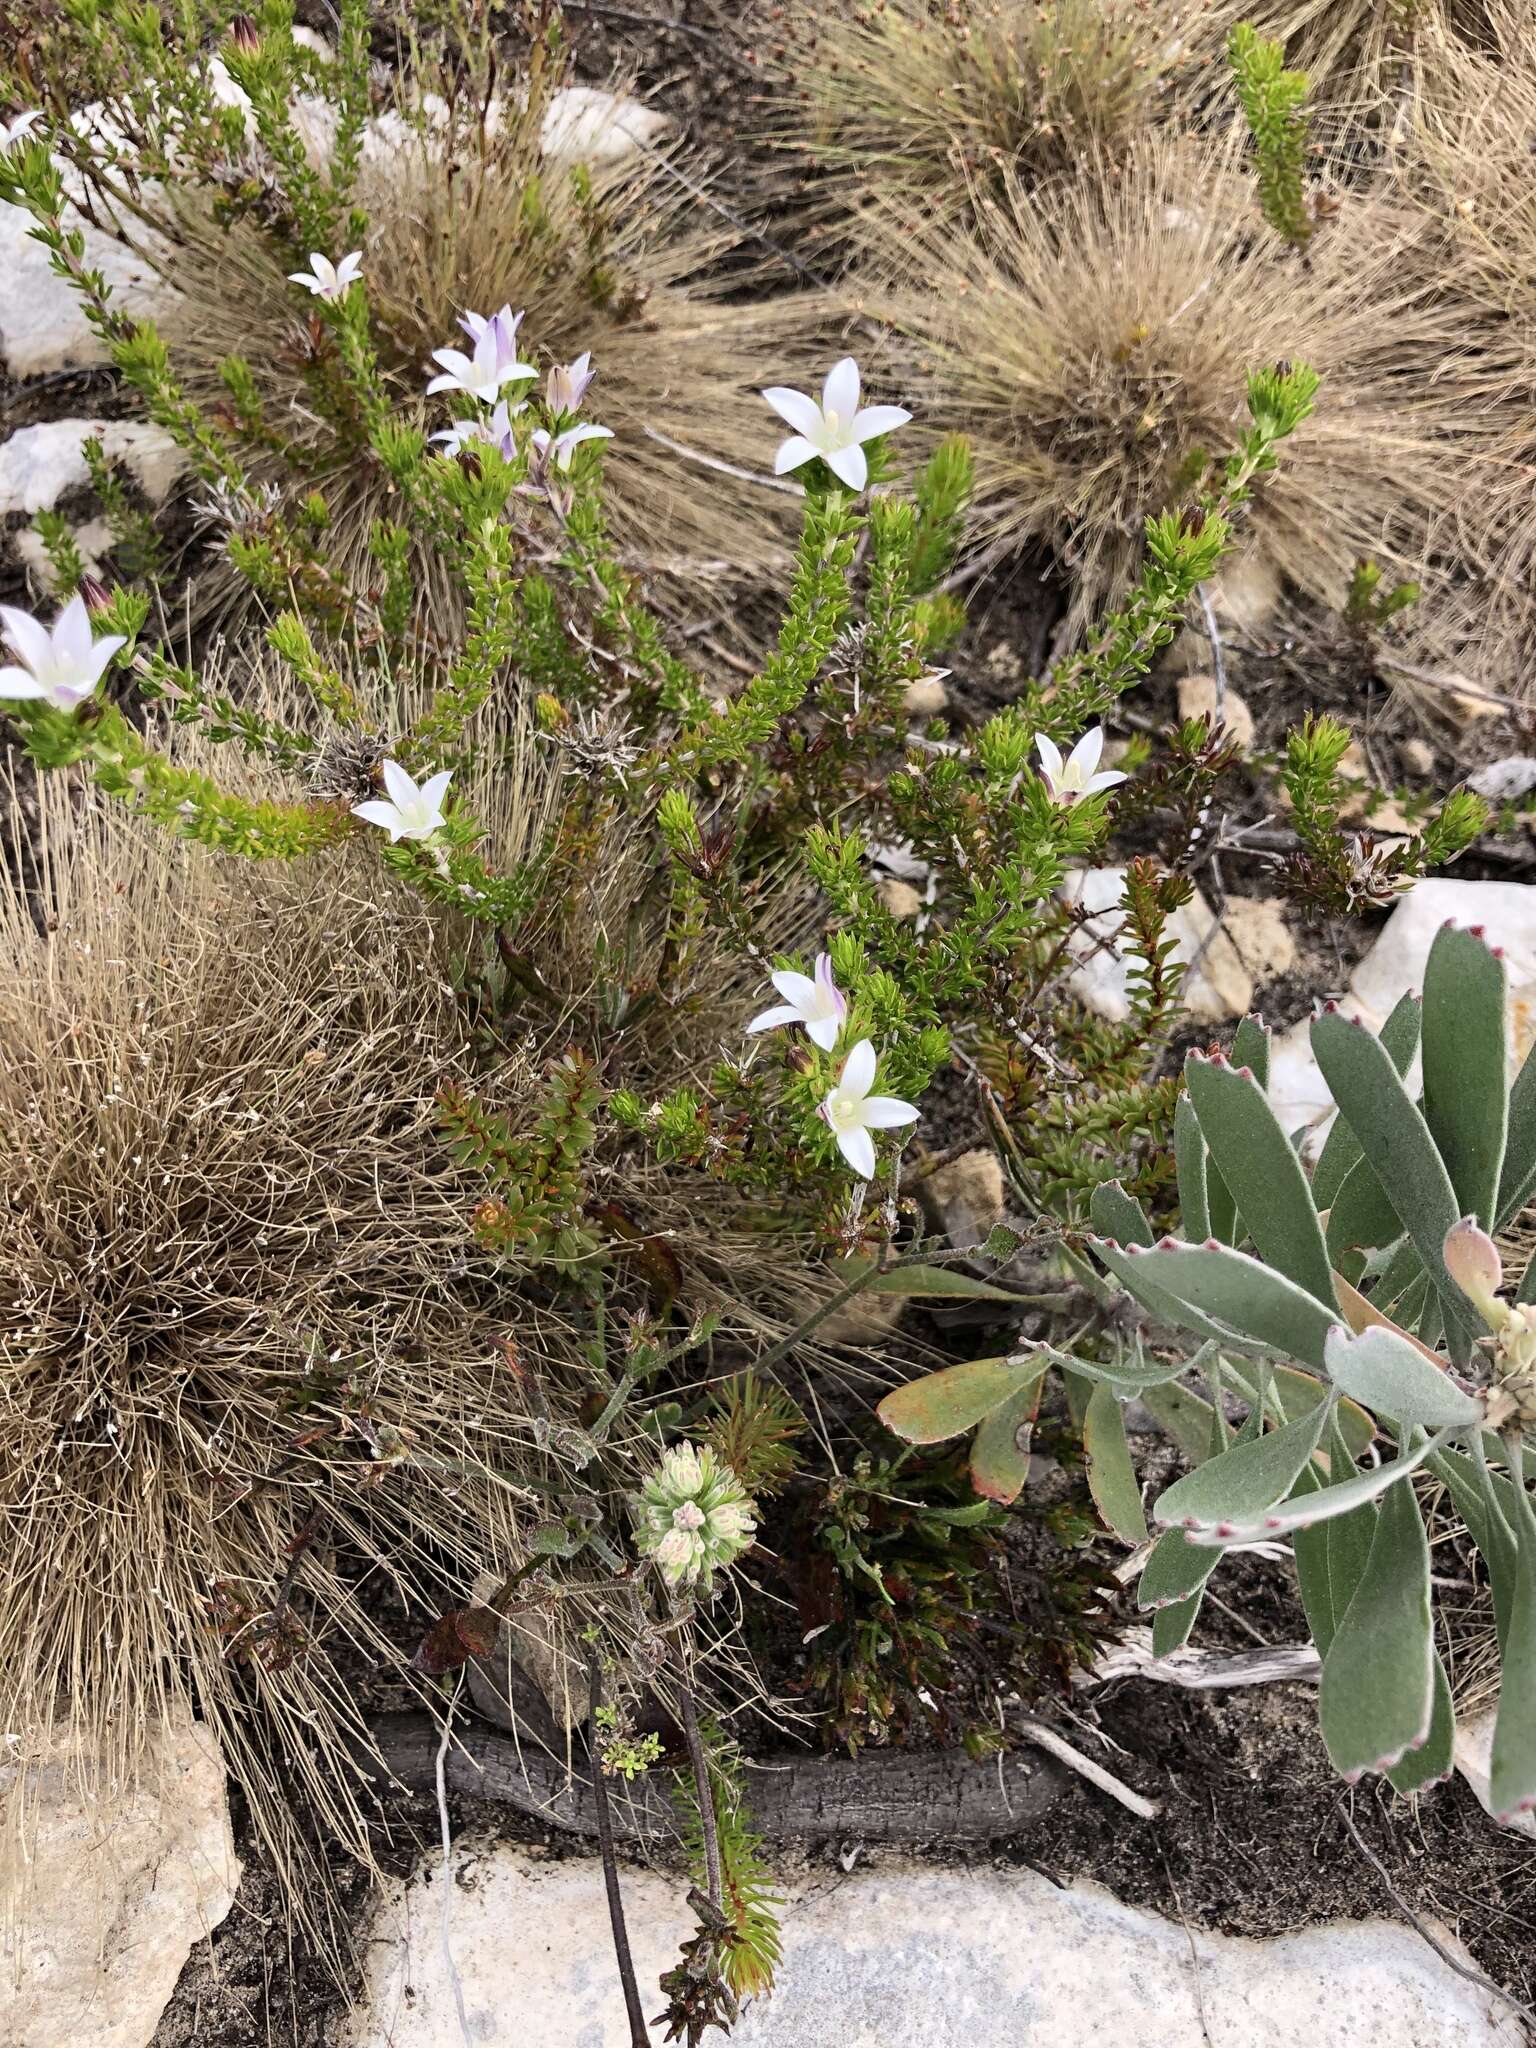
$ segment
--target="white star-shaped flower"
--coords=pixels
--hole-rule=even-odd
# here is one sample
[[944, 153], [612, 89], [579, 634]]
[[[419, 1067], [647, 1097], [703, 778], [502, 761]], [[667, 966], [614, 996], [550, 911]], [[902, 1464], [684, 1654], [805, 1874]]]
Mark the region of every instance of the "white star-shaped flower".
[[427, 840], [446, 822], [441, 806], [453, 771], [440, 771], [419, 785], [405, 769], [391, 759], [382, 762], [382, 775], [389, 799], [370, 800], [351, 807], [354, 814], [389, 831], [391, 845], [402, 839]]
[[1055, 743], [1042, 733], [1036, 735], [1036, 745], [1041, 761], [1041, 776], [1054, 802], [1067, 807], [1079, 799], [1115, 786], [1128, 779], [1124, 772], [1112, 770], [1098, 771], [1104, 739], [1102, 727], [1093, 727], [1082, 735], [1065, 761]]
[[8, 120], [0, 120], [0, 153], [4, 153], [29, 136], [42, 117], [38, 110], [28, 110], [20, 113]]
[[820, 1113], [832, 1130], [845, 1161], [862, 1180], [871, 1180], [876, 1172], [876, 1157], [871, 1132], [916, 1122], [920, 1113], [916, 1107], [898, 1098], [870, 1094], [877, 1068], [877, 1057], [871, 1040], [863, 1038], [849, 1052], [837, 1082], [820, 1107]]
[[819, 953], [815, 961], [814, 978], [792, 970], [775, 971], [770, 977], [772, 985], [785, 1001], [753, 1018], [746, 1028], [749, 1033], [756, 1033], [800, 1023], [814, 1043], [824, 1050], [832, 1051], [847, 1015], [848, 1001], [835, 983], [829, 954]]
[[489, 405], [496, 401], [504, 384], [538, 375], [535, 366], [519, 361], [515, 332], [522, 315], [511, 316], [506, 309], [485, 319], [477, 315], [464, 315], [461, 322], [474, 339], [473, 354], [446, 347], [433, 351], [432, 358], [442, 369], [426, 386], [429, 395], [446, 390], [459, 390]]
[[310, 270], [288, 274], [289, 280], [306, 288], [316, 297], [333, 303], [340, 300], [361, 275], [361, 251], [354, 251], [343, 256], [335, 265], [322, 253], [312, 253], [309, 258]]
[[124, 636], [114, 634], [94, 639], [85, 599], [76, 594], [61, 611], [50, 630], [31, 614], [14, 607], [0, 606], [3, 638], [21, 664], [0, 666], [0, 700], [46, 700], [55, 709], [71, 713], [96, 690], [109, 661], [127, 643]]
[[772, 387], [761, 392], [765, 400], [794, 431], [776, 450], [774, 473], [782, 475], [819, 456], [851, 490], [862, 491], [868, 480], [868, 464], [862, 445], [907, 423], [913, 416], [900, 406], [860, 407], [860, 377], [856, 361], [850, 356], [839, 361], [826, 377], [820, 404], [807, 394], [785, 387]]

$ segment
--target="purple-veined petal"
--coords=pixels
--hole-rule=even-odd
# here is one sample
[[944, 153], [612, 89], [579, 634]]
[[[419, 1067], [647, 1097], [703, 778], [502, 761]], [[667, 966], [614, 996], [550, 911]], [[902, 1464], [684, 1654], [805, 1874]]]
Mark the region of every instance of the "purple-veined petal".
[[798, 435], [813, 436], [821, 429], [823, 422], [821, 409], [809, 395], [787, 387], [769, 387], [760, 394], [771, 407]]
[[850, 427], [859, 407], [860, 383], [858, 365], [852, 356], [840, 359], [828, 373], [823, 387], [822, 410], [824, 415], [837, 414], [844, 432]]
[[863, 490], [868, 480], [868, 467], [863, 448], [856, 443], [823, 452], [823, 458], [842, 483], [855, 492]]
[[861, 1098], [867, 1096], [874, 1081], [877, 1065], [877, 1057], [871, 1040], [866, 1038], [859, 1041], [850, 1051], [843, 1065], [836, 1092]]
[[904, 408], [892, 405], [884, 405], [862, 409], [853, 421], [853, 432], [858, 442], [862, 443], [895, 430], [911, 420], [912, 414]]
[[917, 1121], [920, 1113], [917, 1107], [899, 1098], [884, 1096], [870, 1096], [865, 1101], [861, 1111], [866, 1127], [873, 1129], [895, 1128]]

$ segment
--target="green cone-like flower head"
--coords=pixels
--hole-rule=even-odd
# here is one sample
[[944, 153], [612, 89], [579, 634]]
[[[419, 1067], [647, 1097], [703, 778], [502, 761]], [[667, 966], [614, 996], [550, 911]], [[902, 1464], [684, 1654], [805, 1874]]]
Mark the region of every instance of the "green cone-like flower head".
[[667, 1582], [674, 1586], [699, 1586], [706, 1591], [713, 1571], [727, 1566], [753, 1543], [756, 1526], [752, 1503], [733, 1471], [710, 1448], [681, 1443], [665, 1451], [655, 1472], [644, 1483], [637, 1505], [636, 1543], [641, 1553], [655, 1560]]

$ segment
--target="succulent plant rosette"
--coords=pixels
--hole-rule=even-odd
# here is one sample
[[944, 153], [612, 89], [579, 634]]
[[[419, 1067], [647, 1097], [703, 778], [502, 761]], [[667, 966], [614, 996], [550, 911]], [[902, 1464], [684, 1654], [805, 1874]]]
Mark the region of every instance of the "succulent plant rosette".
[[[1536, 1055], [1509, 1081], [1505, 963], [1479, 931], [1447, 925], [1435, 936], [1420, 997], [1404, 996], [1378, 1034], [1330, 1003], [1313, 1020], [1310, 1043], [1339, 1110], [1311, 1172], [1267, 1099], [1270, 1033], [1252, 1016], [1239, 1025], [1230, 1053], [1190, 1054], [1173, 1138], [1183, 1234], [1158, 1236], [1142, 1205], [1113, 1180], [1095, 1190], [1088, 1250], [1148, 1318], [1110, 1359], [1043, 1345], [946, 1369], [885, 1398], [881, 1417], [911, 1442], [936, 1442], [975, 1429], [970, 1466], [978, 1491], [1008, 1499], [1024, 1481], [1013, 1443], [1053, 1365], [1084, 1393], [1084, 1434], [1101, 1511], [1126, 1540], [1148, 1542], [1138, 1599], [1153, 1614], [1154, 1654], [1165, 1657], [1189, 1640], [1211, 1577], [1229, 1551], [1262, 1543], [1290, 1544], [1309, 1627], [1322, 1660], [1320, 1723], [1331, 1762], [1351, 1782], [1374, 1770], [1405, 1794], [1450, 1774], [1456, 1725], [1452, 1691], [1437, 1640], [1427, 1513], [1434, 1489], [1462, 1521], [1487, 1573], [1503, 1673], [1491, 1764], [1490, 1804], [1503, 1817], [1536, 1807], [1536, 1522], [1525, 1439], [1536, 1417], [1536, 1259], [1507, 1299], [1496, 1237], [1520, 1216], [1536, 1188]], [[1194, 1466], [1155, 1500], [1149, 1537], [1125, 1431], [1123, 1405], [1134, 1397], [1150, 1408]]]

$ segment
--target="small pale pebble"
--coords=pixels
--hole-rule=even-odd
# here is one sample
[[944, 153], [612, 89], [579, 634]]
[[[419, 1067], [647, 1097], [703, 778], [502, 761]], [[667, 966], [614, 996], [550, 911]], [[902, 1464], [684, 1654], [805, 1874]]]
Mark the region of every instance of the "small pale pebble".
[[1405, 773], [1418, 778], [1427, 778], [1435, 772], [1435, 753], [1427, 742], [1417, 737], [1412, 737], [1401, 742], [1399, 750], [1402, 766]]
[[917, 678], [907, 686], [904, 702], [906, 713], [915, 718], [928, 718], [940, 715], [947, 709], [949, 697], [944, 678], [932, 672]]
[[876, 884], [876, 894], [883, 907], [894, 917], [902, 920], [916, 918], [923, 908], [924, 900], [922, 894], [910, 883], [895, 877], [885, 877]]

